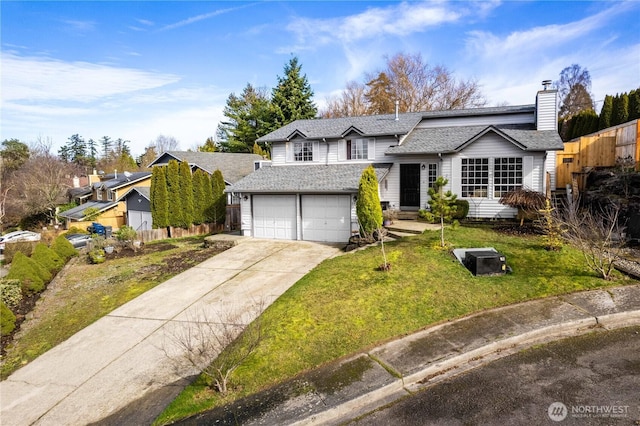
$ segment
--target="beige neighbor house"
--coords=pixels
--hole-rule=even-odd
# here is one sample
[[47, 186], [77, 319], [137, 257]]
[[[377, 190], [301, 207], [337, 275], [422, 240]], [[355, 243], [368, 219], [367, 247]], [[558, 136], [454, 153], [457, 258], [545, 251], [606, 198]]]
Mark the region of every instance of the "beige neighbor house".
[[241, 233], [253, 237], [334, 242], [346, 242], [359, 228], [355, 207], [360, 177], [364, 168], [373, 164], [379, 181], [379, 194], [383, 207], [409, 212], [427, 208], [427, 190], [440, 175], [448, 179], [448, 188], [470, 204], [469, 216], [476, 218], [516, 218], [517, 210], [498, 203], [502, 193], [521, 187], [545, 193], [547, 189], [555, 190], [556, 152], [564, 147], [557, 131], [557, 91], [546, 87], [537, 94], [535, 104], [525, 105], [323, 119], [297, 120], [257, 140], [272, 145], [272, 164], [259, 169], [230, 186], [227, 190], [241, 202]]
[[[111, 226], [114, 231], [127, 224], [126, 212], [127, 208], [123, 196], [131, 189], [135, 187], [149, 187], [151, 183], [151, 172], [131, 172], [115, 173], [107, 175], [99, 175], [95, 173], [89, 176], [89, 185], [82, 192], [76, 191], [74, 196], [76, 200], [82, 200], [82, 204], [69, 210], [63, 212], [57, 215], [65, 220], [65, 228], [76, 227], [84, 229], [93, 222], [98, 222], [105, 226]], [[87, 212], [98, 210], [99, 215], [91, 221], [87, 217]]]

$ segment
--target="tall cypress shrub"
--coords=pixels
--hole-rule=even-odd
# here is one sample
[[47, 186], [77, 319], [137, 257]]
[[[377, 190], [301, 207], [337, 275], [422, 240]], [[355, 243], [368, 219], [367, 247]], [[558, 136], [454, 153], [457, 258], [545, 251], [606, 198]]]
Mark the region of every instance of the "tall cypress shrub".
[[200, 224], [205, 223], [205, 213], [206, 205], [204, 183], [204, 177], [205, 173], [200, 169], [197, 169], [193, 175], [193, 200], [194, 204], [193, 223], [196, 224]]
[[383, 219], [382, 210], [379, 197], [377, 176], [374, 168], [370, 164], [363, 172], [360, 179], [357, 199], [356, 204], [356, 211], [362, 236], [367, 237], [372, 236], [373, 232], [381, 227]]
[[222, 172], [218, 169], [213, 173], [212, 180], [212, 184], [213, 216], [214, 222], [218, 224], [224, 224], [226, 219], [226, 195], [224, 192], [225, 188], [225, 184]]
[[202, 177], [204, 194], [203, 195], [203, 203], [204, 223], [215, 223], [213, 209], [213, 196], [212, 181], [211, 176], [207, 173], [203, 173]]
[[187, 229], [193, 224], [194, 206], [193, 185], [191, 168], [187, 162], [180, 162], [179, 167], [179, 180], [180, 190], [179, 194], [181, 199], [182, 211], [182, 222], [180, 227]]
[[601, 130], [606, 128], [611, 127], [612, 114], [613, 110], [613, 97], [609, 95], [606, 95], [603, 104], [600, 114], [599, 119], [598, 129]]
[[152, 175], [152, 179], [150, 191], [152, 222], [153, 229], [162, 228], [169, 226], [168, 211], [168, 203], [167, 180], [165, 171], [165, 167], [159, 166], [153, 167]]
[[624, 93], [616, 97], [618, 101], [614, 101], [614, 105], [612, 119], [612, 125], [616, 125], [624, 123], [628, 121], [629, 113], [629, 99], [628, 94]]
[[166, 176], [168, 199], [168, 224], [172, 227], [181, 227], [184, 222], [180, 191], [179, 166], [178, 162], [175, 160], [170, 160], [167, 165]]
[[629, 120], [634, 120], [640, 118], [640, 87], [639, 89], [633, 90], [629, 92]]

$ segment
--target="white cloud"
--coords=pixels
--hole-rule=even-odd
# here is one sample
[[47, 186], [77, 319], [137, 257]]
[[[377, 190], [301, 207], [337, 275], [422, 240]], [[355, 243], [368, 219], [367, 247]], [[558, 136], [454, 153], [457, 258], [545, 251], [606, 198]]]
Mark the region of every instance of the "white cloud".
[[81, 102], [87, 102], [114, 95], [155, 88], [177, 82], [181, 79], [176, 75], [156, 73], [128, 68], [120, 68], [84, 62], [66, 62], [49, 58], [23, 57], [12, 54], [2, 53], [2, 80], [3, 92], [2, 96], [5, 101], [25, 101], [32, 102], [52, 100], [61, 100]]
[[236, 7], [215, 10], [215, 11], [191, 17], [177, 22], [172, 24], [167, 25], [161, 28], [161, 31], [174, 29], [189, 25], [193, 23], [212, 18], [217, 16], [249, 7], [255, 5], [253, 4], [248, 4]]
[[541, 88], [541, 81], [547, 79], [556, 80], [561, 70], [575, 62], [590, 70], [593, 81], [593, 90], [596, 98], [610, 92], [602, 92], [596, 83], [596, 75], [602, 73], [610, 76], [620, 82], [633, 80], [633, 69], [638, 70], [638, 54], [634, 55], [626, 48], [612, 48], [611, 43], [616, 38], [602, 38], [602, 29], [611, 25], [617, 15], [628, 12], [629, 3], [616, 3], [616, 5], [601, 12], [573, 22], [536, 27], [511, 33], [503, 36], [487, 31], [469, 31], [466, 43], [465, 54], [460, 56], [456, 69], [466, 71], [465, 78], [474, 77], [478, 79], [491, 104], [506, 102], [512, 104], [533, 103], [535, 99], [535, 92]]
[[288, 30], [296, 35], [297, 42], [294, 46], [298, 49], [328, 44], [332, 42], [351, 43], [362, 40], [391, 35], [396, 36], [404, 36], [446, 23], [458, 21], [464, 12], [454, 10], [448, 3], [424, 3], [404, 2], [399, 4], [384, 8], [378, 7], [370, 8], [363, 12], [355, 15], [330, 19], [318, 19], [300, 18], [293, 21], [287, 26]]

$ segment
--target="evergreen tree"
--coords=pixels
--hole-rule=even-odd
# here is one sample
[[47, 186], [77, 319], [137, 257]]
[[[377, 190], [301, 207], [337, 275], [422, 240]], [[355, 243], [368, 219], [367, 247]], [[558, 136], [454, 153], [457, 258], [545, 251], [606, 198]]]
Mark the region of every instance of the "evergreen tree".
[[179, 187], [180, 185], [179, 195], [181, 199], [182, 211], [182, 222], [180, 227], [187, 229], [193, 224], [194, 207], [193, 186], [191, 169], [188, 162], [184, 161], [179, 163]]
[[213, 192], [211, 175], [207, 173], [203, 173], [202, 179], [203, 191], [203, 205], [204, 223], [215, 223], [213, 209]]
[[67, 144], [69, 157], [69, 161], [81, 166], [87, 164], [87, 145], [85, 140], [78, 134], [73, 134], [68, 140]]
[[97, 163], [97, 155], [98, 151], [97, 150], [96, 141], [90, 138], [87, 142], [87, 146], [89, 165], [93, 168], [95, 168]]
[[174, 227], [181, 227], [184, 222], [183, 217], [183, 213], [180, 192], [179, 165], [176, 160], [170, 160], [167, 165], [166, 176], [168, 199], [168, 218], [169, 226]]
[[440, 176], [428, 190], [428, 194], [431, 198], [428, 202], [432, 212], [440, 221], [441, 247], [445, 247], [444, 232], [444, 221], [450, 221], [457, 208], [456, 203], [457, 196], [450, 191], [451, 190], [444, 191], [444, 187], [448, 184], [448, 180], [441, 176]]
[[600, 114], [599, 119], [598, 128], [599, 130], [611, 127], [612, 116], [613, 110], [613, 97], [609, 95], [606, 95], [603, 104]]
[[251, 84], [247, 84], [241, 95], [237, 97], [233, 92], [228, 98], [223, 112], [227, 120], [220, 123], [218, 127], [218, 133], [221, 138], [220, 149], [225, 152], [252, 152], [256, 139], [275, 129], [273, 125], [271, 105], [266, 90], [254, 88]]
[[211, 180], [212, 194], [212, 218], [215, 223], [224, 225], [226, 217], [226, 205], [225, 182], [222, 173], [219, 169], [214, 172]]
[[382, 210], [379, 197], [378, 184], [377, 178], [374, 167], [369, 165], [363, 172], [360, 179], [356, 204], [356, 210], [360, 228], [363, 237], [367, 238], [373, 235], [373, 233], [381, 227], [383, 219]]
[[169, 226], [168, 207], [167, 176], [166, 178], [165, 167], [157, 166], [153, 168], [152, 175], [152, 179], [150, 191], [152, 222], [152, 226], [154, 229], [161, 228], [165, 228]]
[[198, 151], [201, 152], [214, 152], [218, 151], [218, 148], [213, 138], [209, 137], [202, 146], [198, 146]]
[[317, 113], [317, 108], [312, 100], [313, 96], [313, 92], [308, 82], [306, 75], [301, 75], [301, 67], [297, 57], [293, 57], [284, 68], [284, 77], [278, 77], [278, 85], [273, 89], [271, 101], [274, 115], [272, 123], [275, 129], [299, 119], [307, 119], [314, 118]]
[[206, 205], [207, 201], [205, 197], [205, 192], [204, 183], [205, 185], [204, 176], [207, 174], [200, 169], [197, 169], [193, 175], [193, 187], [194, 207], [193, 222], [196, 224], [200, 224], [205, 223], [205, 215]]
[[629, 99], [628, 94], [624, 93], [621, 95], [617, 95], [614, 99], [612, 118], [612, 124], [613, 126], [624, 123], [628, 121], [629, 113]]
[[103, 136], [100, 140], [100, 142], [102, 149], [103, 160], [108, 160], [110, 156], [111, 152], [111, 148], [113, 143], [110, 137], [108, 136]]
[[629, 120], [634, 120], [640, 118], [640, 88], [629, 92]]

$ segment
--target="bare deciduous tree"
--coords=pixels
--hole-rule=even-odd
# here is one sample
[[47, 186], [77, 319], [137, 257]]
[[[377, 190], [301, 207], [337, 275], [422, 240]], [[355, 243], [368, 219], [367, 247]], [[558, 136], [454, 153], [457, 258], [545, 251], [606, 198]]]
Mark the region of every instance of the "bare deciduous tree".
[[231, 374], [256, 350], [263, 338], [261, 316], [265, 306], [264, 301], [256, 302], [247, 310], [241, 312], [233, 310], [211, 314], [201, 311], [187, 318], [185, 322], [176, 323], [172, 330], [167, 331], [167, 341], [163, 349], [166, 355], [176, 361], [176, 366], [181, 370], [184, 363], [202, 373], [210, 379], [214, 389], [223, 394], [229, 390], [229, 383]]
[[560, 74], [560, 79], [554, 83], [558, 90], [560, 103], [559, 114], [559, 119], [567, 119], [585, 110], [594, 110], [594, 105], [593, 98], [590, 92], [592, 82], [589, 71], [577, 64], [573, 64], [563, 69]]
[[327, 99], [327, 105], [323, 111], [319, 114], [324, 118], [331, 118], [344, 117], [359, 116], [367, 114], [368, 109], [365, 97], [365, 86], [362, 84], [355, 81], [350, 81], [339, 96]]
[[620, 207], [612, 203], [607, 206], [601, 206], [596, 212], [586, 208], [578, 209], [577, 202], [568, 205], [564, 212], [558, 219], [563, 229], [562, 237], [581, 251], [589, 268], [596, 272], [605, 280], [610, 279], [615, 263], [622, 258], [622, 251], [626, 241], [626, 235], [624, 231], [624, 227], [620, 225], [619, 220]]
[[482, 94], [478, 83], [474, 80], [458, 80], [450, 70], [443, 66], [432, 66], [424, 62], [420, 54], [409, 54], [399, 53], [391, 57], [386, 57], [386, 69], [366, 75], [366, 85], [353, 82], [348, 84], [342, 95], [331, 100], [323, 117], [334, 117], [354, 115], [393, 113], [395, 109], [395, 104], [398, 100], [400, 112], [409, 112], [456, 109], [486, 106], [486, 100]]

